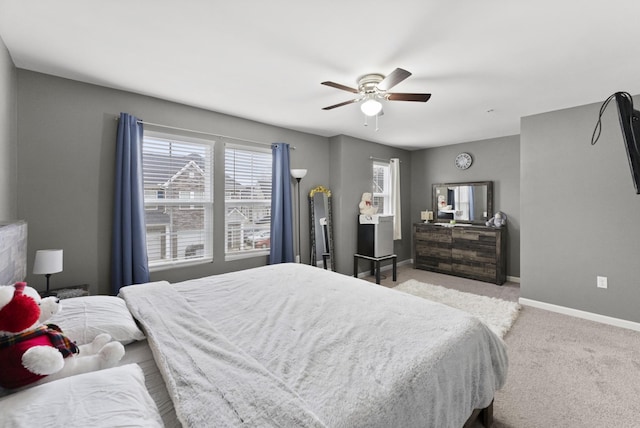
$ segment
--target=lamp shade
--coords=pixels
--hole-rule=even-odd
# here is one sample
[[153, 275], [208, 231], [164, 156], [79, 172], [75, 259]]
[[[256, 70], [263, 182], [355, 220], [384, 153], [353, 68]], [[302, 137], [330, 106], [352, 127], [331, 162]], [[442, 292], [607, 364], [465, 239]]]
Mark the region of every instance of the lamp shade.
[[63, 249], [51, 249], [49, 250], [40, 250], [36, 251], [33, 272], [35, 274], [51, 274], [61, 272], [63, 269]]
[[307, 169], [291, 169], [290, 173], [293, 178], [300, 179], [307, 175]]

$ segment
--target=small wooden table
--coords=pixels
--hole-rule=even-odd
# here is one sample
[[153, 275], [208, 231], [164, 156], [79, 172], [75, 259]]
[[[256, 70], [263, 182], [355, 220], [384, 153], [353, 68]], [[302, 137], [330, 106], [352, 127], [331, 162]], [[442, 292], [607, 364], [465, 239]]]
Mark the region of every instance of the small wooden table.
[[358, 277], [358, 259], [363, 259], [371, 261], [371, 275], [375, 274], [376, 280], [376, 284], [380, 284], [380, 261], [392, 259], [392, 265], [393, 279], [394, 283], [397, 279], [397, 255], [394, 254], [378, 257], [369, 256], [355, 253], [354, 256], [354, 277]]

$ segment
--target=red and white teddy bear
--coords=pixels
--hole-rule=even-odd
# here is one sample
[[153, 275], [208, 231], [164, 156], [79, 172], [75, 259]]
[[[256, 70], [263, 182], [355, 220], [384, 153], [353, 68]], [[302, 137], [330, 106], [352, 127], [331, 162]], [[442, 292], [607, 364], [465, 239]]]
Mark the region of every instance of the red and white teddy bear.
[[91, 343], [79, 346], [63, 335], [59, 328], [52, 324], [42, 324], [61, 309], [59, 301], [56, 297], [41, 298], [36, 290], [28, 286], [23, 282], [19, 282], [14, 285], [0, 286], [0, 386], [7, 389], [15, 389], [35, 383], [40, 383], [68, 376], [102, 369], [114, 366], [124, 355], [124, 346], [118, 342], [112, 342], [110, 334], [100, 334]]

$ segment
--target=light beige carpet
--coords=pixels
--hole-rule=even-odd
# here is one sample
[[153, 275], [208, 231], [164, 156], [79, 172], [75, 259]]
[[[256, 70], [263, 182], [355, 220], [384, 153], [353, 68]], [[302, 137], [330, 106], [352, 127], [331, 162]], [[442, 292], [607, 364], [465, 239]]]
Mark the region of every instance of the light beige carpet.
[[436, 285], [424, 283], [411, 279], [398, 285], [393, 289], [437, 302], [465, 311], [475, 316], [481, 320], [499, 336], [503, 338], [518, 317], [520, 308], [518, 303], [495, 298], [472, 294], [451, 289]]

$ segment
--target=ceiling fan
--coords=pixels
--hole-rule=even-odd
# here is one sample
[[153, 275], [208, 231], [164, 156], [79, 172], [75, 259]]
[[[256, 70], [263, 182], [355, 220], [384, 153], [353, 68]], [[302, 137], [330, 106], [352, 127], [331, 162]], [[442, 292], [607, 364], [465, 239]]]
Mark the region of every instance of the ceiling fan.
[[329, 81], [322, 82], [321, 84], [357, 94], [359, 95], [354, 99], [323, 108], [323, 110], [329, 110], [353, 103], [362, 102], [361, 109], [366, 116], [377, 116], [382, 114], [382, 105], [379, 100], [402, 101], [427, 102], [430, 98], [432, 94], [418, 93], [399, 93], [387, 92], [392, 88], [410, 76], [410, 72], [401, 68], [396, 68], [393, 72], [386, 76], [379, 74], [368, 74], [363, 76], [358, 79], [358, 89], [353, 88], [337, 83]]

